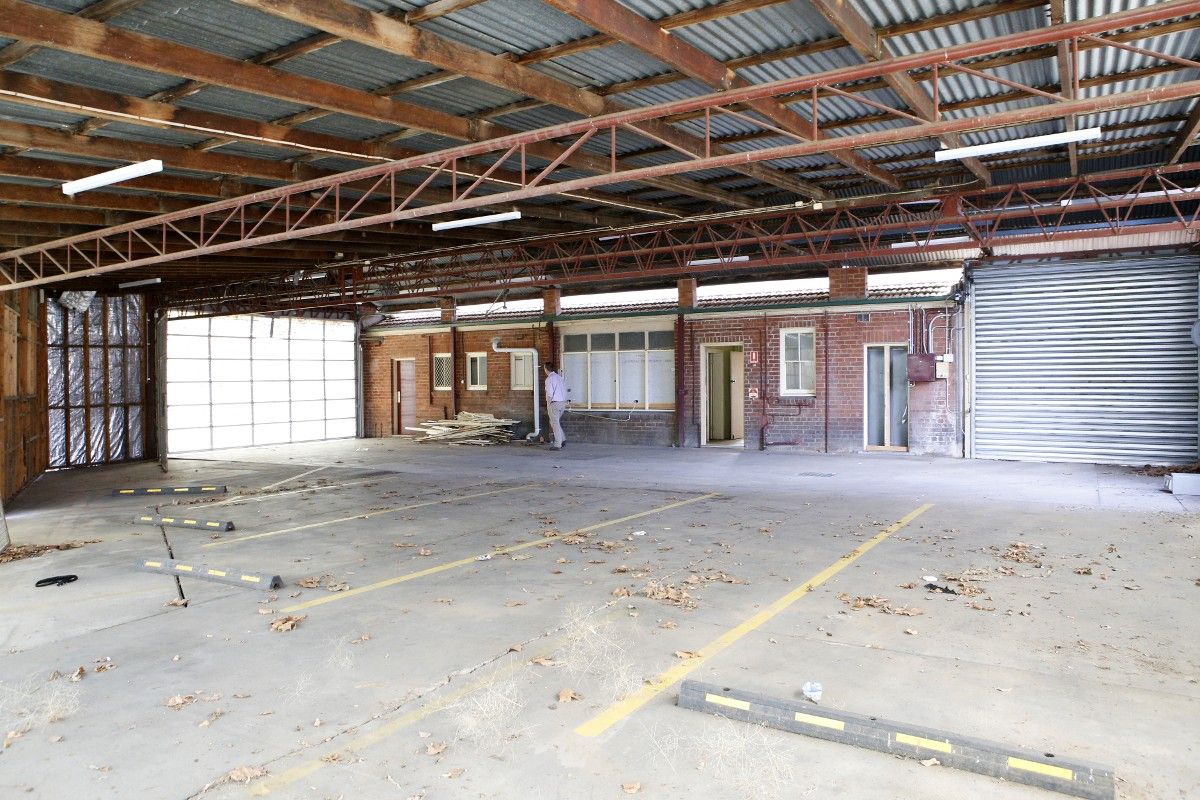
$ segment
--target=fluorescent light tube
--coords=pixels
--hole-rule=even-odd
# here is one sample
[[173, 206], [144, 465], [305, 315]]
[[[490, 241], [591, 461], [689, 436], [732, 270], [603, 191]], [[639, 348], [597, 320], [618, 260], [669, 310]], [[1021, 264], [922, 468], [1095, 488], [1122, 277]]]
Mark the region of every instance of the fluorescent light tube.
[[957, 148], [943, 149], [935, 152], [935, 161], [939, 162], [956, 159], [962, 159], [1032, 149], [1040, 147], [1091, 140], [1101, 138], [1102, 129], [1098, 127], [1090, 128], [1045, 135]]
[[724, 258], [699, 259], [687, 262], [686, 266], [699, 266], [737, 262], [745, 262], [750, 260], [748, 255], [740, 255]]
[[892, 243], [889, 248], [896, 249], [921, 247], [935, 245], [955, 244], [966, 243], [973, 241], [970, 236], [959, 236], [955, 237], [949, 237], [935, 238], [923, 241], [907, 241]]
[[448, 221], [432, 223], [432, 231], [439, 231], [494, 223], [519, 219], [521, 218], [521, 211], [512, 211]]
[[163, 171], [163, 161], [154, 159], [133, 164], [104, 172], [81, 179], [64, 183], [62, 187], [63, 193], [68, 196], [73, 196], [78, 193], [116, 183]]
[[130, 281], [118, 284], [118, 288], [123, 289], [160, 284], [162, 280], [160, 276], [153, 278]]

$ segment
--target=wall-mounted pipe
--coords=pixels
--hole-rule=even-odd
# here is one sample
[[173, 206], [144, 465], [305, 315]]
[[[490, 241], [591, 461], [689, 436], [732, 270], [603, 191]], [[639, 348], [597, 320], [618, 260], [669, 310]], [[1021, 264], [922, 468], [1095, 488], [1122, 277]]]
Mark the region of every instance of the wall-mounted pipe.
[[525, 439], [530, 440], [540, 436], [540, 388], [539, 357], [538, 350], [534, 348], [500, 348], [500, 337], [492, 337], [492, 351], [500, 353], [526, 353], [532, 355], [532, 387], [533, 421], [534, 429]]

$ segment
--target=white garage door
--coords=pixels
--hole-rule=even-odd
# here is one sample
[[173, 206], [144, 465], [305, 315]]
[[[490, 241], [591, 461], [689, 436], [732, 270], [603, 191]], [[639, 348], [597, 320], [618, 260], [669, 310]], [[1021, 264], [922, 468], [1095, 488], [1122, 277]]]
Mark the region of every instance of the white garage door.
[[1198, 398], [1197, 348], [1191, 343], [1190, 330], [1197, 319], [1197, 258], [1150, 258], [1103, 262], [1071, 262], [1029, 267], [983, 266], [970, 273], [974, 347], [972, 423], [973, 455], [984, 458], [1129, 464], [1192, 462], [1197, 458]]
[[350, 322], [243, 316], [169, 320], [167, 334], [167, 433], [169, 452], [176, 452], [349, 437], [356, 435], [355, 325]]

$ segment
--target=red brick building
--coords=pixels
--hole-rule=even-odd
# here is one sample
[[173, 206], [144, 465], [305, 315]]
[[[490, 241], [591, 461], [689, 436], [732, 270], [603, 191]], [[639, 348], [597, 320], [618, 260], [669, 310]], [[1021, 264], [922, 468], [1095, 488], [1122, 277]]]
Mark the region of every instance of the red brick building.
[[525, 355], [492, 351], [494, 337], [503, 348], [536, 348], [539, 358], [561, 364], [572, 402], [563, 422], [569, 441], [670, 446], [794, 447], [811, 453], [886, 450], [961, 456], [960, 310], [949, 285], [930, 283], [868, 288], [863, 268], [831, 271], [828, 290], [747, 293], [729, 289], [698, 292], [692, 281], [681, 281], [676, 299], [562, 307], [557, 294], [549, 292], [543, 308], [531, 310], [441, 310], [392, 318], [363, 333], [365, 432], [370, 437], [400, 434], [415, 423], [470, 411], [522, 420], [519, 433], [532, 431], [533, 380], [542, 381]]

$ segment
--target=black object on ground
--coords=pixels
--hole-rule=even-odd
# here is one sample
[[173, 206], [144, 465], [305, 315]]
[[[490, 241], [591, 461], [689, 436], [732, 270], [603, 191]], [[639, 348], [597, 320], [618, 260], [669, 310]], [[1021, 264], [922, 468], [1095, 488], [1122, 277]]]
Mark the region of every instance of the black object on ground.
[[59, 586], [74, 582], [78, 580], [78, 576], [73, 574], [62, 575], [45, 578], [39, 580], [35, 583], [35, 587], [42, 587], [54, 585]]

